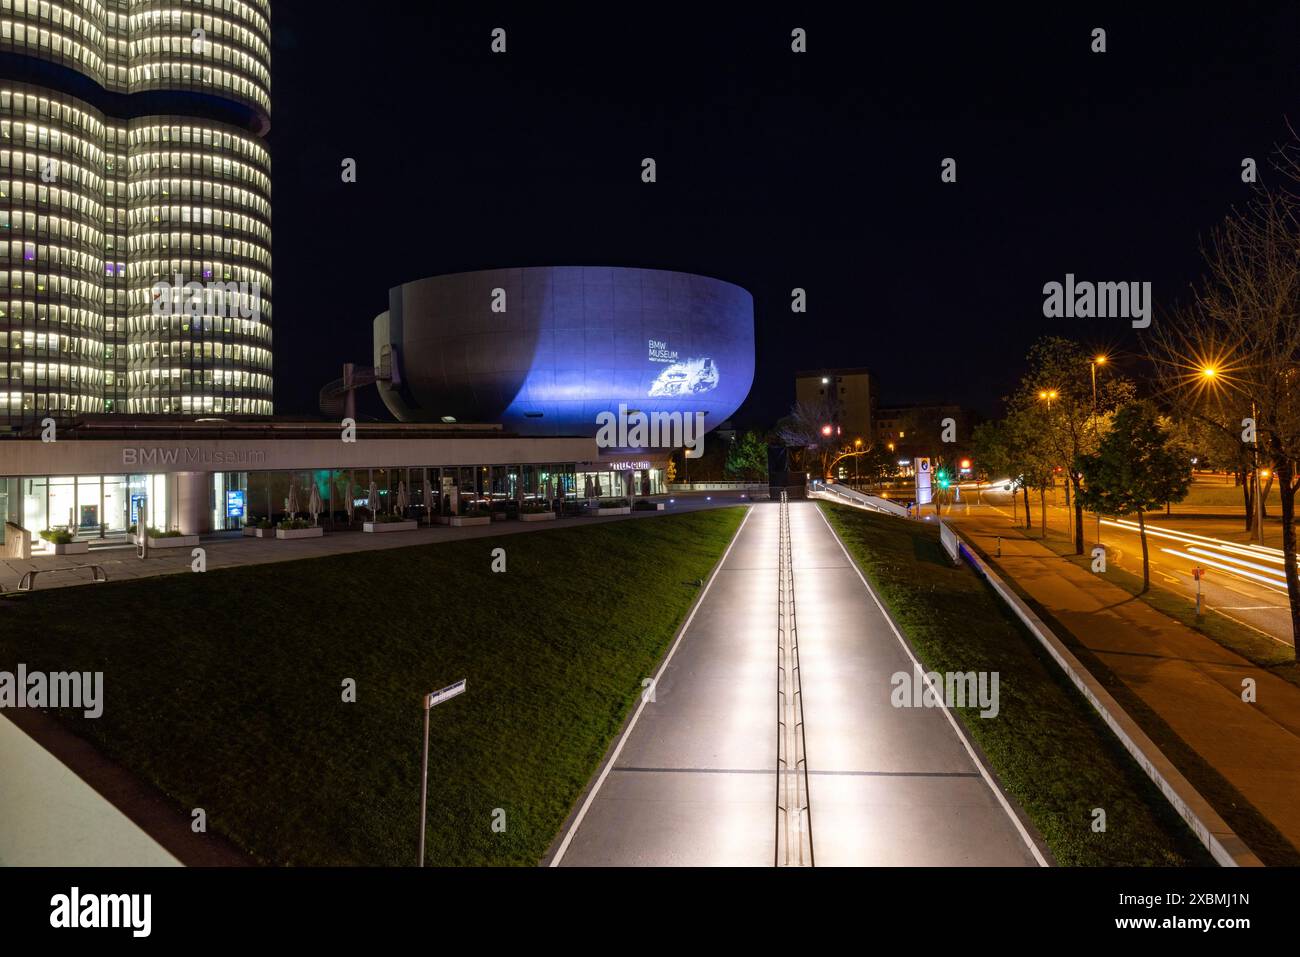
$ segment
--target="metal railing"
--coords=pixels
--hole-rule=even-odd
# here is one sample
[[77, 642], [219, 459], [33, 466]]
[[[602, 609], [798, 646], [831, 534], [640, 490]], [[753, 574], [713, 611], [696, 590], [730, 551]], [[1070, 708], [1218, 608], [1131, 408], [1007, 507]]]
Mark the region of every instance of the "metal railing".
[[903, 506], [877, 496], [872, 496], [839, 484], [829, 484], [820, 480], [811, 480], [808, 487], [810, 495], [819, 493], [839, 500], [854, 506], [900, 517], [911, 517], [911, 512]]
[[104, 583], [108, 581], [108, 577], [103, 567], [97, 564], [81, 565], [29, 570], [21, 578], [18, 590], [22, 592], [34, 591], [38, 574], [47, 573], [74, 572], [84, 570], [90, 571], [92, 577], [91, 581], [95, 583]]
[[815, 866], [813, 843], [798, 639], [789, 509], [786, 493], [782, 491], [779, 508], [778, 581], [777, 762], [774, 866]]

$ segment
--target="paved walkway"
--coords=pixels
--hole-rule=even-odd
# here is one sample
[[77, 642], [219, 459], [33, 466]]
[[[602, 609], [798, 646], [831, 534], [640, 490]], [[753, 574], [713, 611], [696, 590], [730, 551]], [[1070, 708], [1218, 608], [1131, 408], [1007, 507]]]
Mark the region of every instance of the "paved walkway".
[[[199, 544], [205, 549], [208, 570], [311, 558], [349, 552], [389, 549], [476, 538], [489, 537], [644, 518], [746, 503], [750, 500], [726, 492], [704, 495], [679, 496], [663, 511], [634, 511], [628, 515], [577, 517], [544, 522], [503, 521], [484, 526], [451, 527], [438, 525], [407, 532], [370, 534], [359, 531], [328, 532], [320, 538], [288, 540], [247, 538], [233, 532], [204, 536]], [[191, 548], [153, 549], [148, 560], [138, 559], [133, 545], [94, 546], [88, 554], [55, 556], [38, 555], [27, 561], [0, 557], [0, 586], [4, 591], [15, 592], [24, 573], [33, 570], [102, 565], [110, 581], [191, 572]], [[37, 576], [37, 590], [88, 584], [92, 579], [88, 569], [71, 572], [49, 572]]]
[[[654, 702], [644, 705], [574, 826], [560, 862], [564, 865], [773, 865], [775, 854], [778, 505], [755, 505], [658, 679]], [[814, 502], [792, 502], [790, 507], [813, 840], [817, 865], [1035, 865], [1035, 856], [1017, 824], [985, 779], [943, 711], [925, 708], [899, 709], [890, 705], [891, 675], [911, 671], [912, 662]]]
[[[1127, 591], [1059, 556], [1037, 542], [1026, 538], [1003, 517], [980, 515], [953, 519], [985, 552], [997, 568], [1046, 609], [1167, 724], [1185, 742], [1239, 790], [1295, 846], [1300, 844], [1300, 688], [1271, 674], [1130, 595]], [[1253, 677], [1257, 688], [1257, 702], [1242, 702], [1242, 680]], [[1002, 536], [1002, 558], [994, 558], [996, 536]]]
[[107, 800], [0, 713], [0, 866], [50, 866], [79, 867], [110, 866], [177, 866], [177, 860]]

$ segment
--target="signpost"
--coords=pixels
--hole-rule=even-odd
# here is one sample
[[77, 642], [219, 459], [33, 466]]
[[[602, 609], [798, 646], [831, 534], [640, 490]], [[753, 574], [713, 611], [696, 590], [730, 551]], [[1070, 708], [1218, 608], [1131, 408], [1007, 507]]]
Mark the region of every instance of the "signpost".
[[918, 507], [928, 504], [932, 501], [932, 477], [930, 467], [930, 460], [927, 456], [914, 459], [915, 473], [916, 503]]
[[138, 557], [143, 560], [148, 558], [148, 547], [149, 505], [147, 496], [141, 495], [137, 499], [133, 497], [134, 510], [136, 511], [136, 548]]
[[419, 840], [418, 866], [423, 868], [425, 852], [429, 738], [430, 730], [430, 711], [433, 707], [461, 694], [466, 690], [467, 679], [463, 679], [451, 685], [425, 695], [423, 699], [424, 707], [424, 746], [421, 781], [421, 828]]
[[1196, 616], [1199, 618], [1202, 614], [1202, 588], [1201, 583], [1206, 571], [1199, 566], [1193, 566], [1192, 573], [1197, 586], [1196, 603]]

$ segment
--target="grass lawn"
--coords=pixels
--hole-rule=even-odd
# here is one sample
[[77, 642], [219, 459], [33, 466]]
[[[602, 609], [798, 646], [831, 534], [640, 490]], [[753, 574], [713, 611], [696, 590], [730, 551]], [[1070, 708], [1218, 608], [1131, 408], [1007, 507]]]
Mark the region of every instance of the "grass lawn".
[[[1191, 506], [1220, 506], [1231, 507], [1244, 513], [1243, 491], [1241, 487], [1226, 483], [1202, 481], [1193, 483], [1186, 498], [1180, 503], [1173, 505], [1176, 510], [1179, 504]], [[1275, 482], [1263, 499], [1267, 507], [1273, 510], [1271, 514], [1276, 515], [1280, 505], [1280, 491]], [[1261, 484], [1268, 485], [1267, 480]], [[1157, 513], [1150, 511], [1149, 515]]]
[[[938, 526], [881, 515], [824, 502], [820, 506], [928, 670], [941, 672], [998, 671], [1001, 709], [996, 719], [980, 719], [977, 708], [953, 709], [985, 755], [1004, 788], [1021, 805], [1045, 839], [1057, 863], [1064, 865], [1208, 865], [1213, 860], [1087, 703], [995, 593], [969, 566], [954, 567], [939, 543]], [[1092, 830], [1093, 808], [1106, 810], [1107, 830], [1098, 834]]]
[[[208, 572], [9, 596], [0, 612], [0, 669], [104, 671], [106, 711], [97, 721], [63, 710], [57, 716], [125, 767], [152, 782], [184, 809], [203, 807], [210, 823], [260, 863], [285, 865], [413, 865], [416, 861], [424, 693], [467, 677], [466, 694], [432, 710], [427, 862], [434, 865], [537, 864], [659, 661], [744, 514], [733, 508]], [[492, 574], [490, 551], [506, 550], [507, 572]], [[342, 702], [343, 681], [356, 680], [356, 703]], [[505, 832], [493, 832], [494, 808], [505, 810]]]

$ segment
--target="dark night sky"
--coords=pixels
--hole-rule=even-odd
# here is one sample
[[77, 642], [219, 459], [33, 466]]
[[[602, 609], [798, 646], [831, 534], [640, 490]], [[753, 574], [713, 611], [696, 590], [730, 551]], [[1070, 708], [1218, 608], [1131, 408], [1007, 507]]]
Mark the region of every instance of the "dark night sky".
[[[758, 373], [739, 421], [766, 426], [792, 404], [795, 369], [861, 365], [878, 373], [882, 404], [951, 398], [990, 414], [1016, 381], [1033, 338], [1054, 333], [1125, 351], [1141, 347], [1123, 319], [1044, 319], [1041, 286], [1072, 271], [1082, 280], [1152, 280], [1158, 307], [1182, 296], [1199, 271], [1198, 238], [1247, 193], [1239, 175], [1242, 156], [1255, 156], [1265, 177], [1270, 151], [1300, 119], [1300, 6], [1224, 4], [1214, 13], [1070, 11], [944, 11], [929, 4], [908, 15], [789, 5], [787, 12], [625, 5], [626, 13], [549, 3], [524, 12], [482, 3], [453, 13], [432, 2], [274, 2], [273, 123], [277, 412], [313, 413], [317, 389], [347, 360], [371, 364], [370, 320], [386, 307], [388, 287], [426, 275], [503, 265], [606, 264], [668, 268], [716, 276], [745, 286], [755, 297]], [[941, 184], [938, 164], [945, 155], [958, 159], [958, 183]], [[790, 289], [808, 289], [808, 316], [790, 315]], [[808, 29], [809, 53], [789, 52], [793, 26]], [[489, 53], [490, 30], [508, 30], [508, 54]], [[342, 158], [358, 160], [359, 183], [340, 183]], [[1108, 31], [1108, 53], [1088, 52], [1094, 26]], [[658, 183], [639, 181], [645, 155], [658, 160]]]

